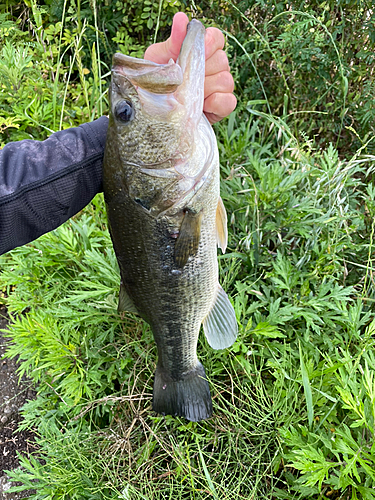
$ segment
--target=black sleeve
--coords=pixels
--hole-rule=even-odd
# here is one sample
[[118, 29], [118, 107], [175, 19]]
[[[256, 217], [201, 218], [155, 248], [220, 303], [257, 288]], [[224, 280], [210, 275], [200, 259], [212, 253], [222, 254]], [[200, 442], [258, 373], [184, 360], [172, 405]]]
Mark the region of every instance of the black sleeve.
[[18, 246], [25, 244], [54, 229], [85, 207], [98, 192], [102, 191], [102, 165], [108, 121], [105, 116], [97, 120], [74, 128], [54, 133], [44, 141], [25, 140], [7, 144], [0, 152], [0, 255]]

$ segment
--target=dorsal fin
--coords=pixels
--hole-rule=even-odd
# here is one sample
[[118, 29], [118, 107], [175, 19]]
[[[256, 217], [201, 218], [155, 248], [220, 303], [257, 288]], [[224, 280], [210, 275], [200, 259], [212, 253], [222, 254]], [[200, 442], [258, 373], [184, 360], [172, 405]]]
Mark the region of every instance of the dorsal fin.
[[119, 298], [118, 309], [118, 313], [123, 312], [133, 312], [131, 313], [139, 314], [135, 306], [133, 301], [129, 296], [123, 284], [121, 283], [120, 287]]

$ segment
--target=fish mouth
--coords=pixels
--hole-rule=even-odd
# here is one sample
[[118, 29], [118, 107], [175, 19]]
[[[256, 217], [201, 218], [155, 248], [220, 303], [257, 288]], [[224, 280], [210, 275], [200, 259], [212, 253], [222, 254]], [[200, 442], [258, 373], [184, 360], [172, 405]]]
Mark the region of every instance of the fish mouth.
[[194, 19], [188, 24], [187, 33], [184, 40], [176, 63], [180, 66], [183, 73], [183, 82], [176, 90], [174, 94], [175, 98], [185, 108], [185, 113], [186, 127], [190, 127], [195, 130], [202, 117], [204, 98], [205, 60], [205, 28], [198, 20]]
[[177, 61], [177, 63], [181, 68], [185, 77], [185, 72], [189, 63], [189, 59], [194, 59], [198, 64], [202, 64], [202, 58], [203, 60], [203, 68], [204, 66], [204, 59], [205, 55], [204, 42], [205, 29], [201, 22], [195, 19], [192, 19], [187, 26], [187, 33], [183, 42]]
[[[198, 20], [194, 19], [187, 25], [187, 32], [176, 63], [171, 58], [167, 64], [159, 64], [148, 60], [135, 58], [119, 53], [114, 53], [113, 60], [112, 72], [119, 73], [129, 80], [134, 86], [155, 94], [167, 94], [175, 92], [182, 86], [185, 93], [185, 88], [192, 85], [192, 80], [196, 77], [201, 85], [203, 67], [203, 79], [204, 77], [204, 38], [205, 28]], [[194, 84], [195, 89], [200, 85]]]
[[165, 94], [172, 93], [183, 83], [183, 73], [180, 66], [171, 59], [167, 64], [158, 64], [147, 60], [134, 58], [117, 52], [113, 57], [113, 63], [112, 72], [116, 72], [121, 74], [127, 78], [133, 85], [147, 91], [158, 94]]
[[178, 123], [186, 130], [195, 130], [197, 123], [202, 119], [204, 95], [205, 55], [204, 47], [205, 27], [197, 20], [192, 20], [187, 27], [187, 32], [176, 63], [171, 58], [167, 64], [160, 64], [143, 59], [139, 59], [118, 53], [113, 56], [111, 101], [115, 103], [118, 95], [122, 98], [133, 96], [143, 116], [152, 121], [158, 120], [163, 123]]

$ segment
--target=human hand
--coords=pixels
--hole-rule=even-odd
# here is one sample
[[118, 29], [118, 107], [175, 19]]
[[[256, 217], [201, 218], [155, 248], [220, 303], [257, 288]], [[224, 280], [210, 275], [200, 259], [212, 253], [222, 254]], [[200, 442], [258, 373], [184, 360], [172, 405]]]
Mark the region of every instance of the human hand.
[[[227, 57], [223, 49], [225, 41], [223, 34], [219, 29], [210, 27], [206, 29], [205, 40], [205, 56], [206, 60], [205, 71], [204, 94], [204, 105], [203, 110], [211, 124], [219, 121], [230, 114], [236, 108], [237, 100], [233, 93], [234, 85], [233, 78], [231, 74]], [[185, 37], [187, 25], [189, 21], [186, 14], [179, 12], [174, 16], [173, 20], [171, 36], [164, 42], [157, 43], [150, 46], [146, 51], [144, 57], [146, 59], [161, 64], [166, 64], [171, 58], [176, 61], [180, 51], [182, 43]]]

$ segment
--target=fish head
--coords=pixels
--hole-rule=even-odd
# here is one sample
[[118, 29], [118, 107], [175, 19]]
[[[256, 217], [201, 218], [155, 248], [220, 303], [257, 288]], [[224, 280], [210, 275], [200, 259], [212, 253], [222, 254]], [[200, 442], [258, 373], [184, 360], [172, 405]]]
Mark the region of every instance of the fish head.
[[116, 53], [113, 58], [112, 77], [109, 93], [110, 101], [110, 129], [114, 130], [123, 145], [123, 151], [127, 161], [141, 165], [159, 164], [184, 155], [190, 144], [194, 143], [194, 134], [203, 111], [203, 101], [205, 61], [204, 54], [204, 26], [198, 21], [194, 20], [189, 23], [187, 33], [176, 63], [172, 59], [165, 65]]

